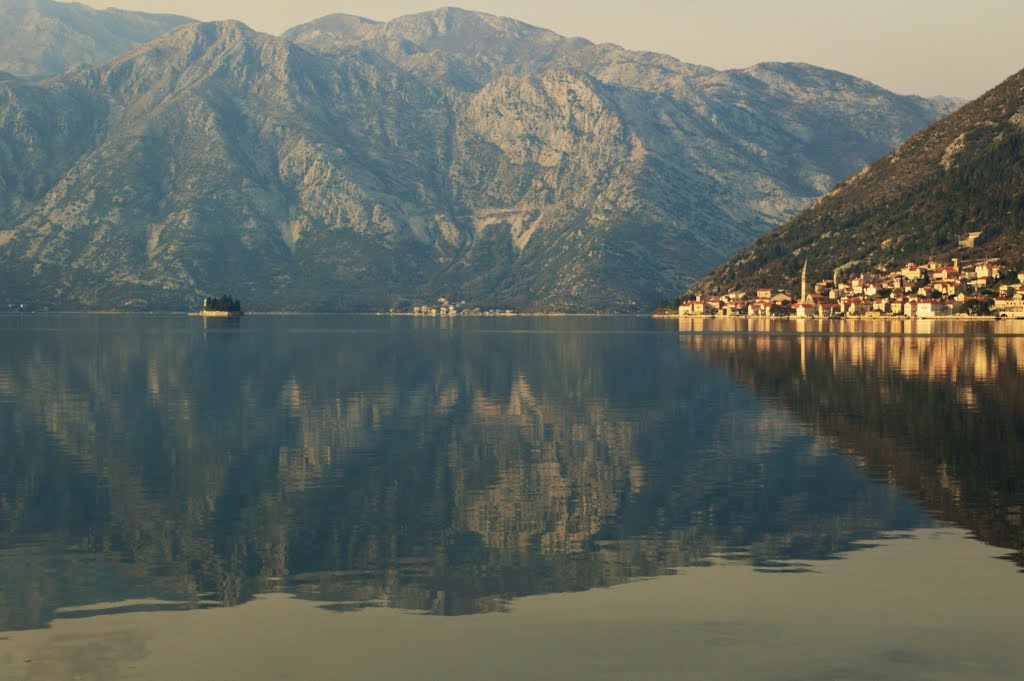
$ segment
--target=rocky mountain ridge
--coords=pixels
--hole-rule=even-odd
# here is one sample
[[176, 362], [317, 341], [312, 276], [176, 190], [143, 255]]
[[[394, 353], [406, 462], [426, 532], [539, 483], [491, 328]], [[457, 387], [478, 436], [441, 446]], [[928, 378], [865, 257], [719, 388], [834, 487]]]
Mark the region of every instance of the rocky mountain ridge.
[[768, 64], [737, 72], [717, 72], [667, 58], [566, 38], [510, 20], [456, 10], [442, 10], [382, 24], [336, 16], [286, 33], [288, 40], [257, 33], [234, 21], [187, 25], [101, 66], [81, 67], [41, 84], [0, 80], [0, 299], [61, 307], [183, 309], [210, 292], [232, 291], [251, 309], [355, 310], [400, 307], [445, 296], [484, 305], [534, 310], [643, 310], [660, 297], [680, 290], [769, 227], [782, 221], [838, 180], [948, 110], [950, 103], [896, 95], [849, 76], [803, 65]]

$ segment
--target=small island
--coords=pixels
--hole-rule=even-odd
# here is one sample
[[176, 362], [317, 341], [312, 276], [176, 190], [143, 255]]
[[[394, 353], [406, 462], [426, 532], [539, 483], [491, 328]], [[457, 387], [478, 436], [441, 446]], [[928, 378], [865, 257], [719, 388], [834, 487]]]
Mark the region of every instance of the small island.
[[199, 314], [201, 317], [213, 317], [222, 318], [239, 317], [243, 316], [241, 301], [226, 294], [219, 297], [207, 297], [204, 301], [203, 307]]

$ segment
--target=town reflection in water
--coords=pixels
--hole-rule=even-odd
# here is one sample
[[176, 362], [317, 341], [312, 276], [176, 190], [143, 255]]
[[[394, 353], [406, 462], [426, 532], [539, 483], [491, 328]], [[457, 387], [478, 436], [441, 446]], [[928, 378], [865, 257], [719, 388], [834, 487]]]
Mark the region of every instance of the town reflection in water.
[[768, 400], [772, 400], [843, 452], [861, 463], [876, 479], [898, 487], [907, 496], [921, 502], [933, 516], [962, 526], [987, 543], [1014, 551], [1012, 559], [1024, 566], [1024, 372], [1024, 321], [911, 320], [835, 321], [800, 320], [770, 324], [741, 320], [725, 325], [707, 320], [680, 320], [681, 342]]
[[282, 592], [341, 611], [381, 605], [449, 616], [502, 610], [518, 596], [584, 590], [727, 560], [763, 571], [800, 572], [813, 562], [864, 549], [880, 538], [946, 520], [1021, 556], [1024, 337], [1000, 334], [1010, 326], [915, 326], [913, 335], [836, 322], [754, 328], [745, 320], [680, 322], [679, 329], [643, 319], [553, 319], [443, 320], [373, 317], [248, 318], [229, 326], [203, 326], [199, 320], [173, 317], [3, 317], [0, 325], [0, 630], [43, 628], [55, 619], [143, 609], [189, 609], [240, 604], [261, 593]]

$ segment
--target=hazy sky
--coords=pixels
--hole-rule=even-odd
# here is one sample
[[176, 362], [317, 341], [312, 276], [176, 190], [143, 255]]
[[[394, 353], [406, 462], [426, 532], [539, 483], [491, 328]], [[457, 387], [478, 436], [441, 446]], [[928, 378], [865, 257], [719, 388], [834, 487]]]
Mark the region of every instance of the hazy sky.
[[631, 49], [665, 52], [689, 62], [721, 68], [745, 67], [761, 61], [802, 61], [858, 75], [901, 93], [975, 97], [1024, 67], [1024, 0], [716, 0], [460, 0], [291, 0], [273, 3], [238, 0], [84, 0], [88, 5], [182, 14], [204, 20], [234, 18], [264, 32], [279, 33], [288, 27], [337, 11], [382, 20], [452, 4], [468, 9], [509, 16], [568, 35], [579, 35], [597, 42], [613, 42]]

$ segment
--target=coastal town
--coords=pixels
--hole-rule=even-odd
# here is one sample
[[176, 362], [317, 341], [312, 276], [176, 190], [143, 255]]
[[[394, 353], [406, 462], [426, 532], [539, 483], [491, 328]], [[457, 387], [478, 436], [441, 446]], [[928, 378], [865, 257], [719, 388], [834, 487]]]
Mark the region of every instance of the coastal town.
[[[437, 305], [417, 305], [412, 308], [411, 313], [405, 313], [414, 316], [437, 317], [473, 316], [517, 316], [514, 311], [506, 309], [484, 309], [476, 307], [470, 308], [465, 301], [455, 302], [443, 297], [438, 299]], [[390, 314], [403, 314], [396, 310], [392, 310]]]
[[[719, 296], [696, 296], [679, 304], [678, 317], [785, 317], [808, 318], [894, 317], [931, 318], [963, 315], [1017, 318], [1024, 318], [1024, 273], [1012, 270], [996, 260], [986, 260], [968, 264], [957, 259], [948, 262], [908, 263], [896, 271], [860, 275], [845, 281], [836, 274], [833, 279], [811, 283], [808, 279], [808, 262], [804, 266], [799, 297], [783, 289], [763, 288], [753, 292], [735, 292]], [[676, 316], [676, 309], [663, 310], [662, 316]]]

